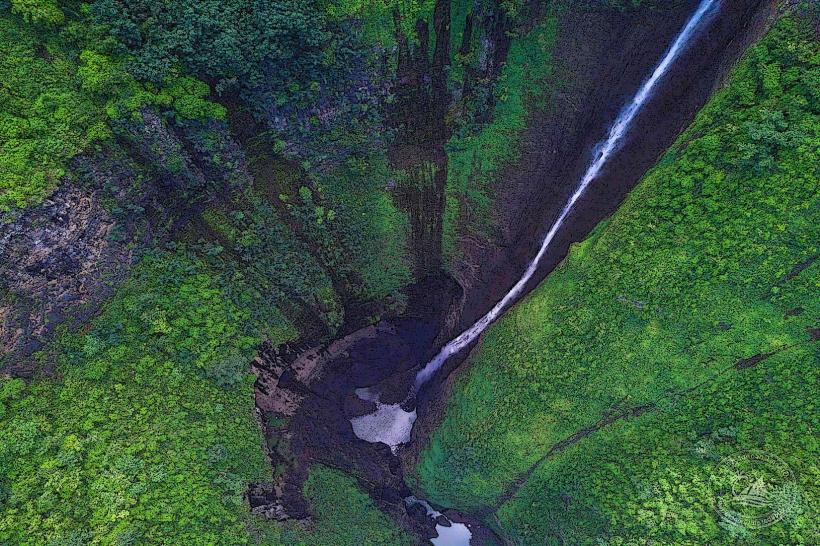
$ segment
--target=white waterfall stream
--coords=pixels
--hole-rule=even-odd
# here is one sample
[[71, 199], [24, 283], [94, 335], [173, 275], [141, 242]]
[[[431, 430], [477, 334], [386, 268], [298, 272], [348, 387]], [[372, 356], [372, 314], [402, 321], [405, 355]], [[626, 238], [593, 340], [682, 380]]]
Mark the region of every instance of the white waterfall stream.
[[[440, 351], [416, 376], [413, 393], [417, 392], [449, 358], [469, 345], [519, 297], [534, 274], [557, 233], [579, 200], [593, 181], [597, 178], [604, 166], [617, 150], [639, 111], [651, 96], [656, 86], [699, 28], [717, 9], [721, 0], [703, 0], [676, 38], [650, 76], [641, 86], [630, 102], [626, 104], [609, 130], [607, 137], [596, 145], [593, 151], [593, 159], [567, 202], [545, 236], [538, 252], [516, 284], [511, 289], [487, 314], [458, 336], [445, 345]], [[378, 408], [375, 412], [351, 420], [355, 434], [360, 438], [373, 443], [380, 442], [387, 444], [394, 450], [400, 445], [409, 441], [413, 423], [416, 417], [415, 410], [409, 412], [403, 409], [402, 404], [382, 404], [375, 399]], [[375, 400], [364, 396], [360, 398]]]

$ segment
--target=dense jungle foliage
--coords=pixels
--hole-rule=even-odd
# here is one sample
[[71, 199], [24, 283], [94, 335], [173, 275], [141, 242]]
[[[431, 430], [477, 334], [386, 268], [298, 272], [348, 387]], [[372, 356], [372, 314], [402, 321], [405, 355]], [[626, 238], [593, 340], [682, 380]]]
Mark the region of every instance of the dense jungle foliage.
[[[664, 544], [733, 544], [740, 539], [762, 544], [811, 544], [816, 537], [817, 443], [813, 435], [818, 353], [816, 338], [820, 268], [816, 261], [820, 236], [820, 148], [820, 49], [810, 22], [787, 16], [735, 68], [728, 86], [717, 94], [673, 148], [639, 185], [612, 219], [599, 226], [537, 290], [488, 331], [467, 373], [459, 379], [440, 425], [418, 463], [418, 484], [433, 502], [470, 510], [494, 507], [485, 520], [516, 544], [639, 544], [647, 540]], [[728, 483], [717, 467], [723, 456], [759, 449], [786, 463], [793, 476], [774, 503], [782, 522], [758, 530], [739, 518], [714, 512], [718, 492]]]
[[0, 542], [7, 544], [161, 544], [170, 538], [188, 544], [250, 544], [245, 528], [249, 515], [244, 504], [246, 483], [263, 479], [270, 473], [253, 416], [252, 377], [247, 374], [247, 363], [259, 338], [249, 315], [226, 296], [201, 262], [184, 260], [165, 254], [144, 258], [130, 280], [84, 334], [66, 334], [52, 350], [59, 366], [60, 379], [45, 378], [26, 384], [20, 379], [5, 380], [2, 385], [3, 409], [0, 448], [2, 511], [0, 518]]
[[[411, 280], [411, 265], [406, 255], [407, 220], [385, 191], [394, 176], [378, 146], [364, 154], [341, 154], [329, 168], [311, 169], [311, 151], [283, 158], [284, 141], [266, 137], [240, 151], [228, 134], [228, 108], [239, 109], [227, 96], [253, 97], [256, 117], [267, 106], [292, 108], [347, 79], [350, 34], [341, 30], [357, 7], [282, 1], [228, 6], [184, 3], [0, 2], [0, 112], [0, 212], [10, 222], [49, 197], [60, 183], [86, 185], [101, 196], [117, 224], [109, 237], [137, 249], [130, 277], [87, 328], [65, 331], [36, 356], [47, 375], [29, 380], [0, 377], [0, 543], [21, 545], [142, 544], [336, 544], [355, 527], [377, 545], [409, 541], [344, 474], [315, 470], [304, 492], [314, 509], [314, 526], [268, 524], [250, 514], [245, 494], [249, 482], [273, 479], [255, 414], [249, 363], [263, 338], [276, 345], [302, 334], [329, 336], [342, 324], [349, 301], [387, 301], [373, 313], [399, 309], [404, 301], [396, 290]], [[164, 240], [144, 248], [145, 232], [169, 229], [148, 223], [169, 214], [191, 218]], [[100, 173], [129, 174], [118, 179], [102, 178]], [[157, 206], [154, 183], [163, 197]]]
[[247, 369], [264, 327], [274, 342], [282, 343], [297, 333], [281, 315], [263, 325], [253, 319], [243, 295], [227, 291], [200, 259], [165, 253], [145, 257], [127, 282], [85, 333], [66, 333], [43, 358], [56, 358], [61, 377], [25, 382], [21, 379], [0, 379], [0, 507], [0, 544], [30, 545], [141, 544], [238, 545], [359, 544], [358, 539], [367, 535], [369, 544], [410, 544], [409, 539], [373, 505], [352, 479], [337, 471], [315, 468], [305, 486], [305, 494], [317, 517], [312, 527], [299, 524], [280, 526], [250, 516], [244, 494], [249, 482], [271, 480], [271, 468], [262, 448], [263, 441], [254, 415], [253, 380]]
[[112, 126], [116, 121], [138, 116], [141, 108], [153, 106], [185, 119], [224, 118], [224, 108], [205, 100], [210, 91], [207, 85], [188, 76], [168, 74], [154, 85], [139, 84], [125, 69], [122, 57], [112, 54], [117, 45], [102, 28], [76, 12], [82, 8], [79, 3], [66, 2], [59, 8], [55, 2], [34, 2], [0, 3], [0, 81], [0, 213], [38, 203], [52, 192], [61, 178], [68, 173], [68, 163], [73, 157], [113, 138]]

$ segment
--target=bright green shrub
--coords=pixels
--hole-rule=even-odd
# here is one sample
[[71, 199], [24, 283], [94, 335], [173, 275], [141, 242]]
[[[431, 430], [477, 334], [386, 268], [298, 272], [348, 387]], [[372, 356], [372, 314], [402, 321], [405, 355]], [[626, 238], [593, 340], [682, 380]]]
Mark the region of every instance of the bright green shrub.
[[248, 482], [272, 477], [254, 412], [253, 392], [249, 364], [259, 339], [248, 312], [237, 307], [200, 263], [166, 254], [146, 257], [85, 334], [68, 334], [52, 351], [59, 360], [60, 379], [36, 379], [23, 388], [22, 380], [1, 380], [0, 401], [6, 409], [0, 419], [0, 490], [6, 493], [0, 500], [0, 543], [24, 546], [59, 544], [147, 544], [234, 545], [254, 543], [245, 529], [251, 519], [243, 496]]

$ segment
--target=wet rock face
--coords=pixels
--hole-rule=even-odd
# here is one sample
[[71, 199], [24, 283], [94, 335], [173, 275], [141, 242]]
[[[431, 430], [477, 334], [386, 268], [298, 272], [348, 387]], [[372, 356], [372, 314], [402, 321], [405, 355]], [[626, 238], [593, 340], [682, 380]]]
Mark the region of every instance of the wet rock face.
[[[309, 507], [302, 496], [302, 487], [311, 464], [322, 464], [341, 469], [356, 477], [381, 508], [393, 516], [406, 527], [426, 536], [433, 530], [428, 517], [414, 519], [403, 500], [411, 493], [404, 482], [400, 460], [394, 456], [387, 445], [370, 443], [355, 437], [350, 419], [374, 411], [376, 395], [384, 403], [397, 403], [406, 398], [418, 366], [431, 356], [436, 336], [444, 324], [448, 309], [455, 306], [461, 295], [456, 284], [449, 278], [442, 276], [424, 279], [408, 289], [409, 303], [405, 314], [355, 331], [333, 342], [309, 348], [304, 345], [273, 347], [265, 344], [251, 367], [256, 376], [256, 406], [264, 426], [268, 455], [275, 467], [285, 469], [274, 484], [254, 486], [249, 493], [254, 510], [273, 518], [303, 519], [310, 516]], [[373, 399], [361, 395], [362, 389], [373, 393]]]
[[0, 340], [8, 362], [7, 371], [25, 376], [32, 369], [26, 358], [41, 346], [56, 325], [67, 318], [80, 319], [87, 317], [112, 290], [110, 281], [122, 278], [131, 262], [131, 251], [123, 243], [114, 241], [111, 236], [116, 222], [102, 206], [98, 191], [78, 187], [71, 184], [64, 185], [41, 205], [24, 213], [13, 222], [0, 225]]

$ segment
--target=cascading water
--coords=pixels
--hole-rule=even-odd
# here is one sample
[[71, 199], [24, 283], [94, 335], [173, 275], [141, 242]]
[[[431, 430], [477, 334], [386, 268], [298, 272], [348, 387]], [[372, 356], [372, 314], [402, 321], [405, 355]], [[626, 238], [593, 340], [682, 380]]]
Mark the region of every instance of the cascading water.
[[[612, 126], [606, 138], [595, 146], [592, 161], [580, 181], [576, 189], [547, 233], [537, 254], [529, 264], [525, 272], [513, 287], [491, 310], [469, 328], [444, 346], [436, 356], [417, 374], [411, 395], [418, 391], [449, 358], [471, 344], [523, 291], [526, 285], [535, 273], [554, 238], [575, 205], [612, 155], [616, 152], [623, 138], [637, 114], [651, 95], [655, 87], [698, 29], [718, 7], [720, 0], [703, 0], [677, 37], [651, 75], [643, 84], [629, 103], [624, 107]], [[416, 411], [406, 412], [400, 404], [390, 405], [378, 404], [377, 411], [351, 420], [354, 431], [358, 437], [373, 443], [382, 442], [394, 448], [409, 441], [413, 423], [416, 417]]]

